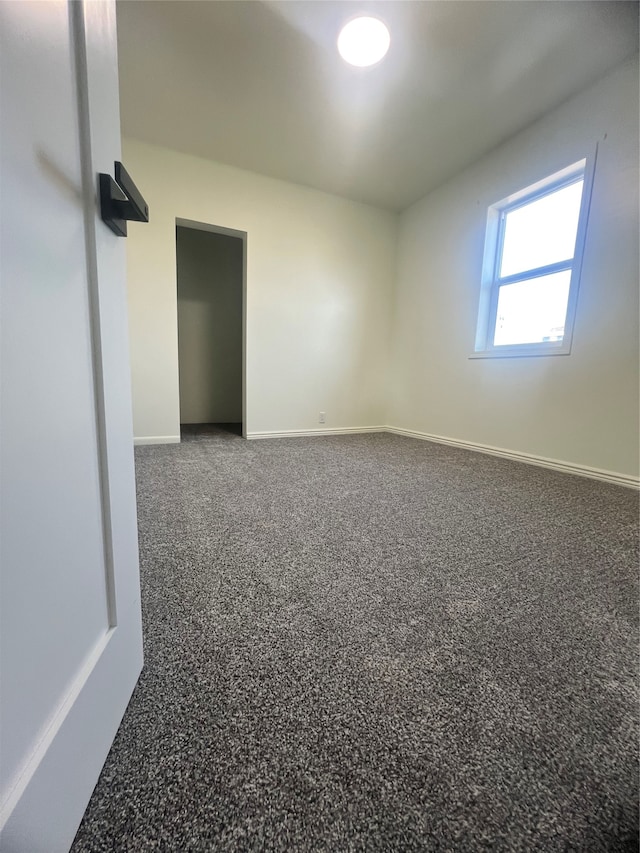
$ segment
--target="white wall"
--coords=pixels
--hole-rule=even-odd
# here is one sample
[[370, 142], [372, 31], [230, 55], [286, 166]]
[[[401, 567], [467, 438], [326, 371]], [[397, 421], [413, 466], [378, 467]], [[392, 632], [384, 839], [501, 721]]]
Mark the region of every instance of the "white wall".
[[177, 251], [178, 333], [180, 404], [180, 422], [188, 424], [199, 423], [240, 423], [242, 419], [242, 364], [243, 240], [239, 237], [182, 227], [176, 229]]
[[373, 426], [383, 424], [397, 217], [390, 213], [302, 187], [131, 140], [123, 140], [123, 161], [150, 206], [149, 224], [130, 223], [127, 243], [132, 370], [135, 436], [139, 439], [179, 436], [178, 361], [175, 230], [177, 217], [247, 232], [247, 398], [246, 427], [248, 432], [318, 429], [318, 412], [326, 411], [326, 428]]
[[[177, 325], [174, 228], [177, 217], [247, 232], [247, 433], [318, 429], [318, 411], [326, 411], [328, 429], [389, 426], [629, 475], [638, 476], [638, 67], [635, 59], [516, 136], [400, 215], [396, 215], [284, 182], [130, 140], [124, 141], [124, 160], [151, 205], [151, 223], [130, 225], [128, 264], [135, 431], [139, 439], [179, 436]], [[470, 360], [474, 345], [487, 206], [582, 157], [598, 142], [599, 150], [572, 350], [568, 356]]]
[[[625, 65], [506, 143], [403, 213], [400, 219], [397, 282], [388, 423], [401, 428], [527, 453], [630, 475], [638, 475], [638, 336], [638, 60]], [[579, 159], [598, 141], [599, 149], [572, 349], [568, 356], [473, 360], [483, 246], [488, 205]]]

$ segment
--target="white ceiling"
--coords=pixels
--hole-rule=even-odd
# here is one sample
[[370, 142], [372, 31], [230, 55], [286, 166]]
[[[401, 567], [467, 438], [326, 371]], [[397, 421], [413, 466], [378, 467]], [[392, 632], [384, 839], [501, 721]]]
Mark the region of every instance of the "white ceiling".
[[[391, 0], [305, 0], [265, 1], [120, 0], [117, 7], [120, 62], [122, 126], [124, 135], [391, 209], [402, 209], [495, 146], [638, 51], [638, 3], [590, 0]], [[351, 68], [340, 59], [334, 43], [342, 23], [361, 12], [383, 18], [391, 32], [391, 49], [382, 63], [368, 69]]]

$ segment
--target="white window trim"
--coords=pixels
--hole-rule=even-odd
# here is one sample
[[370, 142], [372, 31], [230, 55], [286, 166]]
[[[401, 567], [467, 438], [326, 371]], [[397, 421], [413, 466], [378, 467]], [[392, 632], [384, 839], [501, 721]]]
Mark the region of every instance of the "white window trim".
[[[590, 155], [523, 189], [490, 206], [488, 210], [475, 347], [469, 358], [507, 358], [530, 356], [569, 355], [571, 348], [593, 183], [597, 150], [596, 145]], [[502, 278], [498, 274], [498, 266], [501, 260], [504, 231], [503, 221], [507, 212], [580, 179], [582, 176], [584, 181], [573, 259], [526, 271]], [[499, 289], [501, 285], [551, 274], [571, 268], [571, 275], [563, 340], [523, 344], [493, 345]]]

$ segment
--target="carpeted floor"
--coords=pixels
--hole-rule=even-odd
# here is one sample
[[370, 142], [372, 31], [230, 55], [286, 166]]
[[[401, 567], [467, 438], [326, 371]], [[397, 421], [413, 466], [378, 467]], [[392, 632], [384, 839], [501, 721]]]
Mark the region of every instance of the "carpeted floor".
[[82, 851], [604, 851], [638, 850], [637, 574], [638, 496], [631, 490], [390, 434], [245, 441], [227, 430], [192, 431], [181, 444], [136, 449], [146, 664], [72, 849]]

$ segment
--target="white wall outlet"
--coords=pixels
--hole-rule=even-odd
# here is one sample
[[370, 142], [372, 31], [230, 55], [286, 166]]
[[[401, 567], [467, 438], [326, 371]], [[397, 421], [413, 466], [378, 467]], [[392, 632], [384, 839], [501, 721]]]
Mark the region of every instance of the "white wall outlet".
[[323, 411], [322, 410], [319, 414], [319, 423], [324, 424], [326, 419], [326, 413]]

